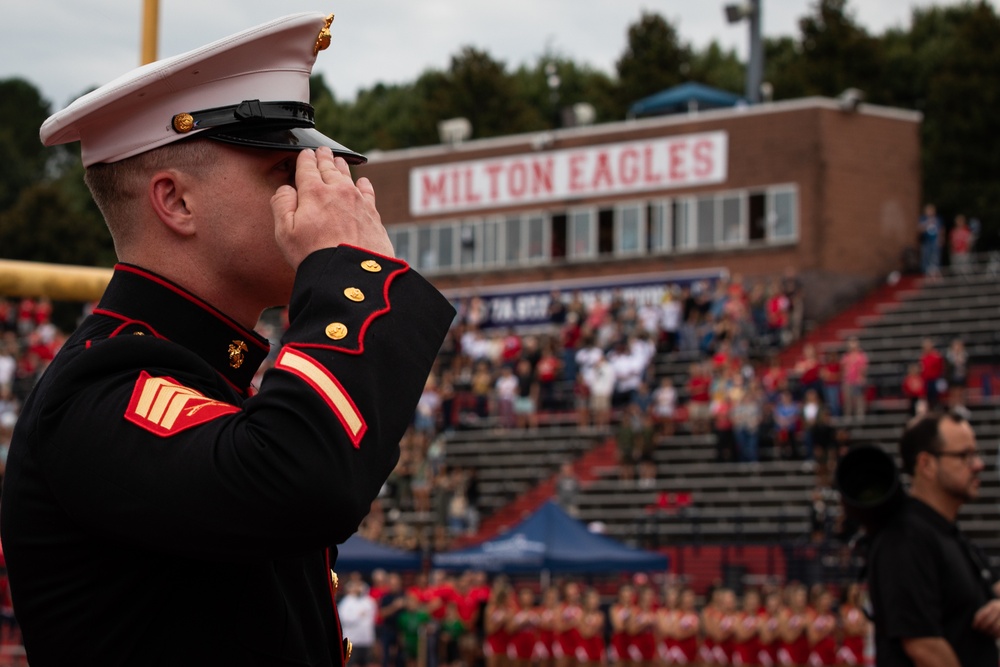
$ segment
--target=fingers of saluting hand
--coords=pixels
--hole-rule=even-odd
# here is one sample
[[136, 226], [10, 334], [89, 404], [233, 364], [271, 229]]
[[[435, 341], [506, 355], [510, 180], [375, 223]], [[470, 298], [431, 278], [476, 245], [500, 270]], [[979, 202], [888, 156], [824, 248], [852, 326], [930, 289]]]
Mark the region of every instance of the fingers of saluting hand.
[[334, 156], [330, 149], [325, 147], [315, 150], [302, 150], [298, 156], [296, 163], [295, 188], [280, 186], [271, 200], [276, 226], [275, 231], [279, 246], [291, 265], [295, 267], [313, 251], [344, 244], [365, 248], [381, 254], [392, 255], [392, 248], [375, 205], [374, 187], [367, 179], [359, 179], [358, 185], [353, 182], [347, 162], [342, 158]]
[[992, 600], [977, 611], [973, 619], [973, 627], [981, 632], [985, 633], [993, 637], [1000, 637], [1000, 600]]

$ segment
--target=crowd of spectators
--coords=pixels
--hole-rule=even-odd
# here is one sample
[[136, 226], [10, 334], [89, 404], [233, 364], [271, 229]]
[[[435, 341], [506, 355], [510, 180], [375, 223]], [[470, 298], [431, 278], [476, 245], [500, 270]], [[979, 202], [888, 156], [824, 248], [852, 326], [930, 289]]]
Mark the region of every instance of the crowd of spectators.
[[499, 575], [490, 583], [480, 571], [455, 576], [439, 571], [419, 576], [407, 587], [399, 575], [375, 571], [370, 585], [354, 572], [342, 587], [338, 606], [345, 634], [353, 643], [352, 663], [364, 667], [412, 667], [420, 663], [432, 667], [461, 667], [484, 663], [486, 667], [560, 667], [614, 663], [629, 667], [681, 664], [724, 665], [821, 665], [864, 664], [871, 625], [861, 608], [859, 585], [852, 584], [839, 591], [818, 583], [810, 587], [794, 582], [784, 586], [769, 585], [739, 591], [721, 586], [711, 588], [700, 599], [690, 587], [670, 585], [658, 586], [642, 573], [620, 586], [591, 588], [572, 580], [544, 588], [533, 582], [513, 583]]
[[[790, 269], [777, 277], [750, 282], [738, 275], [688, 284], [667, 284], [658, 303], [630, 301], [620, 290], [594, 294], [551, 292], [547, 323], [525, 330], [490, 327], [485, 302], [473, 296], [459, 304], [459, 313], [420, 398], [411, 427], [401, 441], [401, 458], [360, 530], [365, 537], [409, 550], [428, 552], [447, 548], [457, 536], [475, 534], [480, 522], [480, 490], [475, 469], [455, 469], [447, 464], [447, 433], [458, 428], [488, 428], [502, 431], [538, 428], [544, 419], [557, 419], [616, 439], [621, 478], [643, 487], [656, 486], [656, 448], [679, 429], [706, 436], [718, 460], [751, 463], [764, 459], [789, 459], [829, 466], [843, 443], [842, 423], [864, 417], [870, 386], [867, 375], [868, 358], [857, 339], [850, 338], [843, 353], [836, 354], [804, 345], [798, 361], [783, 361], [778, 352], [801, 335], [804, 297], [802, 284]], [[52, 304], [44, 299], [0, 300], [0, 464], [21, 403], [66, 337], [52, 322]], [[959, 340], [935, 361], [933, 349], [919, 358], [920, 388], [907, 376], [900, 389], [916, 410], [935, 405], [947, 384], [949, 401], [961, 405], [968, 359]], [[277, 310], [261, 321], [258, 332], [277, 343], [285, 323]], [[656, 359], [668, 359], [668, 372], [655, 368]], [[270, 367], [266, 361], [255, 381]]]

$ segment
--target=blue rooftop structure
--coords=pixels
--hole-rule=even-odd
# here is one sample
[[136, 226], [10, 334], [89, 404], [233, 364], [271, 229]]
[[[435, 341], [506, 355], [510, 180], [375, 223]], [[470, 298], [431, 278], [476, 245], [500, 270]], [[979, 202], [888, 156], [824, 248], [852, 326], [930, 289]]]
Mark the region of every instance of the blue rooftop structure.
[[732, 107], [745, 103], [744, 99], [738, 95], [698, 83], [688, 82], [665, 90], [635, 102], [630, 108], [628, 114], [631, 117], [652, 116], [701, 110]]

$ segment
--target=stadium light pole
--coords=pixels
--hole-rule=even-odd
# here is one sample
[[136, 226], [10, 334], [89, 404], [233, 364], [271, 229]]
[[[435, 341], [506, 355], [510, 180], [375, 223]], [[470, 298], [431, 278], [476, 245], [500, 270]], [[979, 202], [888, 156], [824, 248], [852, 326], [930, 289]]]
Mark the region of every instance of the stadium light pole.
[[731, 24], [737, 23], [743, 20], [747, 20], [749, 25], [749, 53], [745, 83], [745, 96], [749, 104], [758, 104], [761, 100], [761, 87], [763, 80], [764, 59], [761, 32], [761, 5], [764, 0], [747, 0], [741, 4], [729, 4], [724, 7], [726, 19]]

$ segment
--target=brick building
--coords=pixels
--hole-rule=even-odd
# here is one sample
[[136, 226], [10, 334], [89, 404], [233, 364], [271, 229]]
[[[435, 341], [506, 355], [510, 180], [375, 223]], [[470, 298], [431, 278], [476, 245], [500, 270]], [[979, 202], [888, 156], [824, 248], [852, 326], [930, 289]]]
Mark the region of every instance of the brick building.
[[660, 117], [388, 152], [376, 152], [359, 172], [375, 182], [380, 210], [397, 252], [441, 288], [454, 294], [523, 292], [533, 285], [641, 284], [677, 276], [724, 271], [751, 279], [778, 275], [788, 267], [796, 269], [810, 296], [808, 317], [822, 318], [901, 265], [904, 251], [913, 244], [920, 203], [919, 112], [866, 105], [847, 111], [831, 98], [806, 99]]

